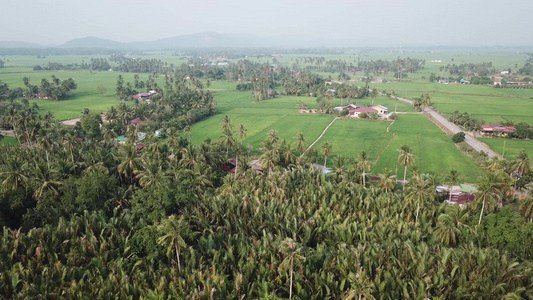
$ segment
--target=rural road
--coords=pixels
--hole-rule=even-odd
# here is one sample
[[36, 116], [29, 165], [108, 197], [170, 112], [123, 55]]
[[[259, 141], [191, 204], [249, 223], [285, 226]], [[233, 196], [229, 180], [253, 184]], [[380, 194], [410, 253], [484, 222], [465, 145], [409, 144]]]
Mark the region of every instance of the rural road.
[[[443, 127], [453, 134], [463, 131], [460, 127], [449, 121], [437, 111], [431, 107], [424, 108], [425, 115], [433, 121], [439, 123]], [[474, 136], [471, 132], [465, 132], [465, 142], [472, 147], [475, 151], [482, 151], [486, 153], [489, 158], [496, 157], [502, 159], [502, 156], [491, 149], [486, 144], [479, 141]], [[405, 98], [399, 97], [394, 97], [398, 100], [413, 105], [413, 101]]]

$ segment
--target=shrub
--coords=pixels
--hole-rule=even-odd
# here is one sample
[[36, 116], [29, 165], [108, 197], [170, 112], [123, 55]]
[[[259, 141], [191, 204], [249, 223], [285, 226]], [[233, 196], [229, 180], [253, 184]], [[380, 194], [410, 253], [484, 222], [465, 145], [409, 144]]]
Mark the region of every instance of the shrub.
[[452, 137], [452, 141], [455, 143], [459, 143], [464, 141], [465, 139], [465, 133], [463, 132], [459, 132], [455, 134]]
[[360, 113], [359, 113], [358, 117], [361, 118], [365, 119], [368, 118], [368, 114], [364, 113], [366, 112], [362, 112]]
[[397, 118], [397, 114], [396, 113], [392, 113], [388, 118], [391, 120], [396, 120]]

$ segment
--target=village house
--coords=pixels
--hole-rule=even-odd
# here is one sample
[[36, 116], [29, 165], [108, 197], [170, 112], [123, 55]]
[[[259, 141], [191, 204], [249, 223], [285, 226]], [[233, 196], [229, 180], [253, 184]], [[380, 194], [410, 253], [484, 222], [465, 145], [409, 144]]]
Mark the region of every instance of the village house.
[[489, 135], [506, 136], [510, 133], [515, 132], [517, 128], [510, 126], [506, 126], [499, 124], [490, 124], [486, 125], [481, 125], [481, 131], [480, 129], [481, 134], [485, 135]]
[[378, 114], [378, 111], [375, 109], [371, 107], [357, 107], [359, 108], [349, 110], [349, 115], [353, 117], [360, 117], [358, 116], [362, 113], [366, 113], [367, 115], [371, 113], [375, 113]]
[[375, 113], [382, 117], [388, 114], [388, 108], [384, 106], [380, 105], [375, 105], [371, 107], [366, 107], [354, 104], [350, 104], [346, 106], [336, 107], [335, 106], [334, 110], [339, 111], [348, 111], [348, 116], [353, 117], [359, 117], [359, 114], [364, 112], [365, 114]]
[[388, 108], [384, 106], [380, 105], [373, 105], [375, 106], [371, 106], [371, 108], [375, 109], [379, 115], [383, 115], [388, 114]]
[[127, 96], [130, 97], [134, 99], [135, 100], [149, 100], [151, 96], [157, 96], [158, 94], [156, 91], [152, 90], [151, 91], [144, 93], [140, 93], [135, 95], [131, 95]]
[[474, 193], [478, 190], [475, 185], [470, 183], [466, 183], [456, 186], [440, 185], [436, 187], [436, 190], [440, 196], [447, 204], [454, 205], [458, 205], [461, 207], [464, 205], [473, 201], [475, 197]]

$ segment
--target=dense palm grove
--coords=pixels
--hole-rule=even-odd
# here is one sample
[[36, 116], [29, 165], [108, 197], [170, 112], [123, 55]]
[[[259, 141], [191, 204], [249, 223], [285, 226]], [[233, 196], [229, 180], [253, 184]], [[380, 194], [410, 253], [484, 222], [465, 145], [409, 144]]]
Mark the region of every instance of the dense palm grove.
[[[524, 178], [531, 172], [525, 152], [514, 161], [491, 161], [486, 166], [491, 173], [480, 179], [476, 202], [464, 209], [444, 204], [435, 191], [436, 178], [410, 169], [416, 159], [407, 145], [399, 149], [398, 162], [404, 167], [402, 179], [409, 179], [408, 184], [397, 184], [396, 177], [386, 170], [375, 179], [367, 175], [370, 165], [367, 154], [361, 151], [352, 167], [346, 167], [342, 156], [335, 159], [332, 173], [325, 175], [310, 165], [331, 155], [331, 145], [325, 143], [321, 154], [307, 148], [307, 140], [299, 133], [294, 144], [279, 138], [274, 130], [266, 137], [260, 152], [252, 152], [241, 144], [247, 130], [242, 124], [235, 126], [227, 116], [221, 125], [221, 138], [194, 146], [188, 142], [189, 125], [201, 111], [212, 113], [215, 107], [212, 96], [198, 80], [166, 76], [164, 92], [149, 103], [122, 104], [105, 113], [105, 124], [100, 116], [85, 109], [79, 126], [72, 128], [55, 124], [51, 113], [40, 117], [27, 103], [7, 102], [2, 107], [2, 126], [14, 130], [21, 146], [2, 146], [0, 153], [0, 261], [0, 296], [7, 299], [116, 299], [252, 299], [256, 298], [335, 299], [399, 299], [403, 298], [476, 299], [533, 298], [533, 196], [527, 195], [519, 203], [513, 199], [513, 174]], [[140, 150], [135, 142], [139, 130], [147, 132], [146, 148]], [[459, 174], [452, 170], [445, 180], [453, 185], [459, 182]], [[229, 159], [235, 159], [235, 173], [223, 171]], [[257, 157], [264, 172], [259, 172], [247, 163]], [[160, 126], [166, 128], [166, 138], [159, 138], [152, 132]], [[125, 144], [117, 144], [113, 139], [123, 133], [128, 139]], [[128, 124], [135, 117], [146, 121], [138, 126]]]

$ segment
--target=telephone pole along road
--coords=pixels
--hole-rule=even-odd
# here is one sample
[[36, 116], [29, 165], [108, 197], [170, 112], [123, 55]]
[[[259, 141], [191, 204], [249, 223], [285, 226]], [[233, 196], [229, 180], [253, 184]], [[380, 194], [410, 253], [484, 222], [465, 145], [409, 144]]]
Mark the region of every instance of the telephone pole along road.
[[[437, 111], [431, 107], [426, 107], [423, 111], [428, 118], [434, 122], [438, 123], [444, 128], [453, 134], [463, 131], [460, 127], [449, 121]], [[472, 147], [475, 151], [482, 151], [486, 153], [489, 158], [496, 157], [502, 159], [502, 156], [491, 149], [486, 144], [481, 142], [475, 138], [472, 132], [465, 132], [465, 142]], [[399, 100], [409, 104], [413, 106], [413, 101], [405, 98], [395, 96], [395, 99], [392, 95], [390, 98]]]

